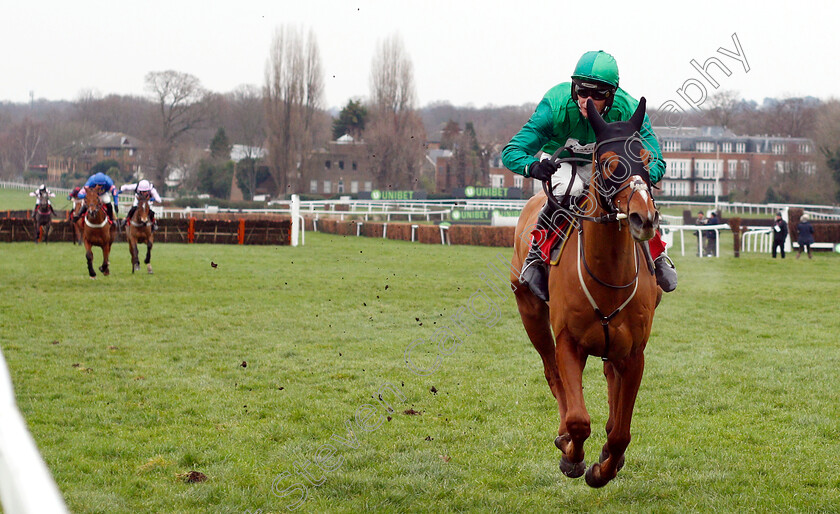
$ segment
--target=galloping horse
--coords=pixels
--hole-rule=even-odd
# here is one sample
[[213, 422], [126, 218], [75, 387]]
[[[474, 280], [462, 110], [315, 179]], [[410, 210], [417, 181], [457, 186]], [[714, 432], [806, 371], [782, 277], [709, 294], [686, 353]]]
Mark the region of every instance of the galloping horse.
[[45, 194], [40, 196], [34, 219], [34, 240], [37, 245], [43, 233], [43, 241], [48, 243], [48, 239], [51, 228], [52, 217], [55, 213], [47, 195]]
[[[630, 441], [631, 418], [644, 367], [644, 350], [651, 332], [654, 311], [661, 297], [646, 250], [647, 240], [654, 236], [660, 217], [650, 193], [650, 179], [645, 165], [648, 154], [638, 136], [645, 115], [644, 97], [629, 121], [608, 124], [600, 117], [591, 100], [587, 100], [587, 114], [597, 138], [593, 159], [593, 177], [587, 192], [589, 211], [577, 217], [558, 264], [549, 271], [550, 303], [546, 304], [518, 283], [518, 275], [510, 274], [525, 331], [543, 360], [545, 376], [559, 407], [560, 423], [555, 445], [563, 452], [559, 467], [567, 477], [576, 478], [585, 473], [584, 443], [590, 434], [590, 418], [584, 403], [582, 375], [588, 356], [601, 356], [608, 389], [609, 417], [606, 424], [607, 440], [598, 459], [586, 472], [586, 484], [600, 488], [614, 478], [623, 465], [625, 451]], [[555, 199], [539, 193], [528, 201], [518, 221], [517, 234], [529, 233], [544, 203]], [[518, 236], [515, 245], [512, 270], [520, 269], [529, 250], [529, 243]]]
[[137, 192], [138, 204], [129, 224], [126, 225], [126, 238], [129, 244], [129, 248], [132, 262], [132, 273], [140, 269], [139, 260], [138, 243], [145, 243], [147, 247], [145, 262], [149, 274], [153, 273], [152, 267], [150, 263], [151, 257], [151, 251], [153, 244], [153, 236], [152, 225], [149, 213], [150, 209], [150, 192]]
[[92, 246], [98, 246], [102, 248], [103, 258], [103, 264], [98, 269], [106, 276], [110, 275], [109, 266], [109, 257], [111, 245], [114, 240], [115, 230], [112, 234], [112, 227], [109, 221], [105, 206], [100, 197], [101, 192], [98, 186], [91, 188], [86, 186], [84, 199], [87, 211], [84, 217], [83, 234], [83, 242], [85, 247], [87, 263], [90, 278], [95, 278], [96, 274], [93, 268], [93, 257]]

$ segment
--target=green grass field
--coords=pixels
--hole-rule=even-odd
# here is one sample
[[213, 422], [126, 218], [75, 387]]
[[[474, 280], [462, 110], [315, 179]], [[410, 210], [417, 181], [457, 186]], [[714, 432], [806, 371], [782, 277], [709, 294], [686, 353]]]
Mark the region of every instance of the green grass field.
[[[558, 469], [560, 453], [553, 445], [559, 419], [537, 355], [525, 336], [511, 295], [489, 308], [481, 293], [497, 298], [480, 276], [499, 253], [509, 259], [511, 249], [433, 245], [306, 233], [306, 245], [298, 248], [159, 244], [153, 252], [154, 275], [131, 274], [126, 243], [114, 246], [111, 276], [88, 280], [82, 248], [68, 244], [0, 244], [0, 341], [15, 383], [18, 404], [72, 512], [280, 512], [299, 500], [303, 512], [486, 512], [534, 512], [840, 511], [840, 409], [836, 387], [840, 382], [839, 318], [836, 311], [840, 256], [822, 253], [811, 260], [773, 260], [764, 255], [702, 259], [674, 254], [682, 282], [657, 310], [625, 468], [614, 481], [599, 491], [563, 476]], [[586, 447], [590, 464], [604, 444], [605, 386], [598, 359], [591, 359], [585, 373], [586, 396], [594, 431]], [[429, 343], [440, 329], [458, 332], [461, 344], [440, 353]], [[413, 343], [412, 363], [433, 371], [421, 377], [406, 366], [405, 352]], [[207, 480], [189, 484], [182, 477], [193, 470], [206, 474]], [[395, 412], [386, 412], [376, 397], [379, 391]]]

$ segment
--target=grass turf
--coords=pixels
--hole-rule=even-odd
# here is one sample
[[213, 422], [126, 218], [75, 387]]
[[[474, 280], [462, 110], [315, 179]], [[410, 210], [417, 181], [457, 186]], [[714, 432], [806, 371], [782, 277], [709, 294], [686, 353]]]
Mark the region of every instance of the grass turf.
[[[88, 280], [82, 249], [68, 244], [0, 244], [0, 342], [10, 367], [20, 407], [72, 512], [279, 512], [301, 498], [301, 511], [612, 511], [655, 512], [770, 510], [825, 511], [840, 509], [840, 412], [834, 387], [840, 380], [840, 353], [834, 336], [840, 329], [836, 308], [839, 257], [820, 253], [813, 261], [773, 260], [764, 255], [702, 259], [674, 254], [680, 273], [679, 290], [665, 297], [655, 320], [625, 468], [613, 482], [598, 491], [562, 476], [553, 444], [558, 418], [538, 357], [525, 336], [511, 295], [489, 308], [480, 293], [496, 298], [480, 275], [499, 253], [508, 259], [510, 249], [452, 247], [307, 233], [306, 245], [298, 248], [160, 244], [153, 250], [154, 275], [131, 274], [127, 245], [114, 246], [111, 276]], [[584, 378], [594, 433], [587, 443], [587, 463], [595, 459], [605, 439], [606, 401], [599, 361], [591, 359]], [[450, 337], [440, 352], [429, 343], [442, 328], [459, 334], [459, 345]], [[406, 366], [405, 351], [414, 343], [412, 363], [435, 372], [420, 377]], [[193, 470], [205, 474], [208, 480], [188, 484], [182, 476]], [[377, 399], [379, 390], [395, 412], [386, 412]], [[321, 465], [333, 470], [325, 473], [311, 463], [326, 456]]]

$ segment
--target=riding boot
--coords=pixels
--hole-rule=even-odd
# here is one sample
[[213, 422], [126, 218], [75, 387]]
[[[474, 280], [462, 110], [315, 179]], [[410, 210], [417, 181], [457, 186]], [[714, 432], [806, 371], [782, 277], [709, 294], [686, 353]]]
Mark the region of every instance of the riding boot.
[[83, 204], [78, 214], [73, 215], [72, 219], [73, 223], [75, 223], [85, 215], [87, 211], [87, 205]]
[[122, 224], [119, 226], [124, 227], [129, 223], [130, 223], [131, 218], [135, 212], [137, 208], [136, 206], [132, 206], [128, 212], [125, 218], [119, 222]]
[[677, 273], [674, 265], [670, 258], [665, 253], [661, 253], [654, 261], [656, 281], [663, 291], [667, 293], [676, 289], [677, 285]]
[[112, 205], [113, 204], [108, 203], [106, 208], [106, 212], [110, 221], [112, 224], [116, 222], [114, 214], [114, 209]]
[[537, 219], [536, 227], [532, 232], [531, 247], [520, 272], [519, 282], [527, 286], [536, 297], [546, 302], [549, 302], [548, 277], [549, 272], [547, 262], [549, 256], [542, 253], [541, 245], [549, 235], [549, 228], [551, 224], [551, 217], [554, 210], [547, 202]]
[[153, 232], [158, 230], [158, 225], [156, 220], [154, 211], [150, 209], [149, 210], [149, 216], [150, 220], [152, 223], [152, 230]]

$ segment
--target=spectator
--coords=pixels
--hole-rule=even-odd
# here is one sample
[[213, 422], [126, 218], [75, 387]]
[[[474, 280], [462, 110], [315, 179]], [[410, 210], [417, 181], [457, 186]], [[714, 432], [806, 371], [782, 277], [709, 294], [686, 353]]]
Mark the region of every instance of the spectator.
[[[712, 230], [708, 230], [705, 235], [706, 239], [706, 244], [705, 255], [708, 257], [713, 257], [717, 256], [717, 232]], [[720, 224], [720, 220], [716, 211], [711, 211], [711, 212], [706, 224], [712, 226]]]
[[797, 225], [799, 249], [796, 258], [799, 259], [804, 248], [810, 260], [812, 257], [811, 246], [814, 242], [813, 228], [810, 222], [808, 214], [803, 214], [800, 218], [801, 219]]
[[781, 213], [776, 213], [773, 229], [773, 238], [772, 257], [776, 258], [777, 246], [780, 250], [782, 260], [785, 258], [785, 250], [784, 246], [788, 233], [788, 225], [782, 218]]
[[[701, 209], [697, 214], [697, 218], [695, 221], [695, 225], [699, 226], [707, 224], [707, 220], [705, 217], [704, 213]], [[702, 248], [702, 242], [701, 231], [697, 231], [694, 235], [698, 238], [698, 242], [697, 246], [698, 250], [696, 255], [699, 257], [701, 256]]]

